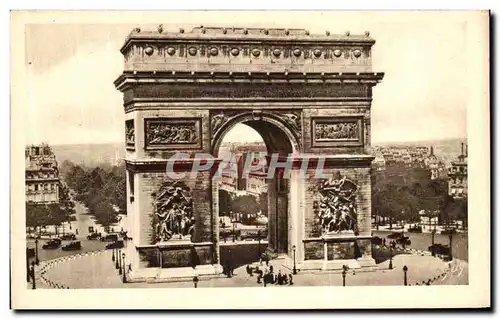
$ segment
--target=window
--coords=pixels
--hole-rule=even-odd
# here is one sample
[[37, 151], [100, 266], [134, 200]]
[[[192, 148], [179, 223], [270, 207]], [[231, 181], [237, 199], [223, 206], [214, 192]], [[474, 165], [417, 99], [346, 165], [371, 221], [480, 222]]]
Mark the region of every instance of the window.
[[34, 190], [37, 191], [38, 191], [38, 184], [35, 184], [34, 186]]

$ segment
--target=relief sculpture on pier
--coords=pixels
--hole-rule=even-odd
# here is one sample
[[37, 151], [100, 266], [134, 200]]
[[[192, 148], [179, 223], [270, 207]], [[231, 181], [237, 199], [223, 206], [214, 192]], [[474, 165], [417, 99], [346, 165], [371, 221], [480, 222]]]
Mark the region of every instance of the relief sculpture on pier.
[[319, 186], [319, 200], [313, 203], [317, 208], [317, 217], [321, 226], [323, 234], [349, 232], [357, 233], [357, 215], [356, 194], [358, 187], [355, 183], [343, 176], [342, 178], [339, 173], [337, 176], [321, 182]]
[[171, 239], [187, 240], [191, 238], [194, 228], [194, 220], [192, 204], [192, 198], [190, 188], [180, 181], [169, 181], [162, 184], [156, 193], [151, 194], [154, 199], [153, 204], [152, 229], [152, 243], [167, 241]]
[[131, 120], [127, 120], [125, 123], [125, 127], [126, 143], [127, 146], [134, 146], [135, 142], [135, 132], [134, 121], [132, 118]]

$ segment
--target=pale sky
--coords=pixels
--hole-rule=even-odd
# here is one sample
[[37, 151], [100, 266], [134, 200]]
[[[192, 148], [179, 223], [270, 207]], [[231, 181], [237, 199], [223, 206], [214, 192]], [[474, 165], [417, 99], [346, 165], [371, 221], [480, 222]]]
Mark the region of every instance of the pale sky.
[[[260, 12], [257, 20], [250, 12], [201, 13], [197, 12], [166, 14], [164, 19], [148, 25], [140, 24], [39, 24], [26, 26], [27, 101], [25, 119], [26, 143], [46, 142], [53, 144], [122, 142], [124, 138], [124, 111], [122, 105], [122, 94], [114, 88], [113, 82], [123, 70], [123, 57], [119, 50], [129, 32], [138, 25], [144, 29], [154, 28], [162, 22], [166, 30], [177, 30], [181, 26], [188, 30], [195, 26], [229, 26], [303, 28], [322, 35], [327, 29], [333, 34], [343, 34], [347, 29], [353, 34], [363, 34], [367, 29], [376, 42], [372, 50], [373, 72], [385, 72], [385, 79], [374, 88], [372, 110], [372, 142], [407, 141], [466, 137], [466, 114], [467, 104], [466, 66], [468, 57], [466, 53], [465, 20], [452, 14], [380, 12], [365, 13], [353, 12], [330, 12], [324, 13], [316, 12]], [[226, 136], [225, 141], [245, 141], [262, 140], [255, 131], [243, 125], [238, 125]]]

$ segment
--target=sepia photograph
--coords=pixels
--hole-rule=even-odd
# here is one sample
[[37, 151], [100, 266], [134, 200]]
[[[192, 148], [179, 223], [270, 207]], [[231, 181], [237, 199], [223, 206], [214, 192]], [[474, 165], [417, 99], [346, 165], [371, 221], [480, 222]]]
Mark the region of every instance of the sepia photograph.
[[13, 309], [58, 308], [252, 309], [458, 308], [490, 306], [489, 107], [489, 11], [187, 11], [129, 12], [11, 11], [11, 239], [12, 305]]

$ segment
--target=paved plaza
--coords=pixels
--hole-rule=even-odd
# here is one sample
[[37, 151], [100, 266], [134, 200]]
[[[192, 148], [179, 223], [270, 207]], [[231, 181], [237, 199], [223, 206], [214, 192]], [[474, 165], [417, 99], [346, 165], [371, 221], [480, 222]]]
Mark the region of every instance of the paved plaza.
[[[122, 283], [122, 279], [112, 260], [112, 251], [99, 251], [97, 252], [89, 252], [71, 256], [67, 256], [41, 263], [37, 270], [37, 288], [151, 288], [192, 288], [193, 284], [190, 278], [181, 281], [157, 283]], [[468, 268], [466, 262], [459, 260], [447, 263], [439, 259], [420, 252], [396, 255], [393, 260], [393, 270], [388, 270], [389, 260], [377, 265], [377, 270], [373, 272], [358, 272], [350, 270], [346, 277], [346, 286], [366, 286], [403, 285], [403, 266], [408, 266], [408, 283], [413, 286], [417, 284], [422, 285], [430, 280], [430, 285], [447, 285], [468, 284]], [[257, 275], [249, 276], [246, 272], [245, 266], [235, 269], [233, 277], [229, 278], [223, 276], [207, 278], [201, 276], [197, 287], [263, 287], [263, 283], [257, 284]], [[294, 287], [301, 286], [342, 286], [342, 274], [338, 271], [310, 272], [300, 272], [293, 277]], [[280, 260], [274, 260], [270, 262], [276, 273], [280, 271], [286, 275], [292, 272], [283, 266]], [[290, 287], [289, 285], [283, 286], [271, 285], [266, 287]]]

